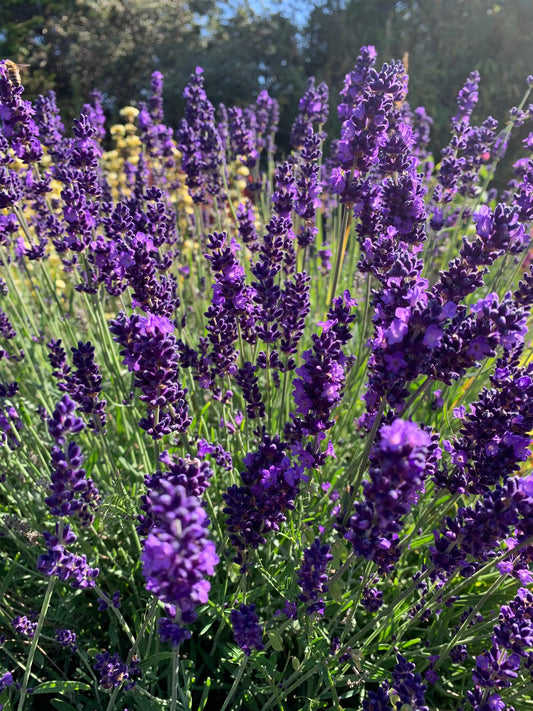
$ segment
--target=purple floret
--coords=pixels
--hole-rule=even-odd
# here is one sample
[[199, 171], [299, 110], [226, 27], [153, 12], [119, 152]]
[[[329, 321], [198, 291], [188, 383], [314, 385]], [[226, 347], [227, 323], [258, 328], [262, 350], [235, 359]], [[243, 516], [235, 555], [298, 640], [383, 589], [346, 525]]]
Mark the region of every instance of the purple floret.
[[259, 651], [264, 647], [262, 641], [263, 629], [259, 624], [259, 619], [255, 611], [255, 605], [246, 605], [242, 604], [239, 608], [231, 611], [231, 622], [236, 643], [245, 653], [248, 657], [254, 648]]

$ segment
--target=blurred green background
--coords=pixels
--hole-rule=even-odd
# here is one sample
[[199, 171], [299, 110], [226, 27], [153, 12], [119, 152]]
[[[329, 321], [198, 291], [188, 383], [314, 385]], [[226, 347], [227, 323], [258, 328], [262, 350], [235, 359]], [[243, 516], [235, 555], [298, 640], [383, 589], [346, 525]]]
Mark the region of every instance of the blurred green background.
[[432, 144], [436, 159], [449, 134], [449, 119], [454, 114], [456, 96], [470, 70], [481, 71], [480, 100], [474, 116], [479, 123], [490, 114], [504, 124], [509, 108], [518, 103], [525, 88], [527, 74], [533, 74], [533, 0], [402, 0], [326, 0], [314, 2], [223, 2], [202, 0], [0, 0], [0, 56], [29, 65], [23, 77], [27, 99], [54, 88], [65, 119], [68, 124], [95, 87], [104, 93], [106, 111], [113, 120], [121, 107], [146, 97], [151, 72], [157, 69], [165, 75], [166, 121], [176, 126], [182, 113], [182, 91], [196, 64], [205, 68], [206, 89], [213, 104], [246, 105], [264, 88], [280, 101], [281, 117], [280, 149], [287, 150], [291, 124], [309, 75], [329, 84], [333, 115], [327, 127], [330, 137], [338, 135], [334, 109], [345, 73], [352, 69], [361, 44], [374, 44], [378, 51], [378, 63], [408, 56], [411, 107], [423, 105], [434, 120]]

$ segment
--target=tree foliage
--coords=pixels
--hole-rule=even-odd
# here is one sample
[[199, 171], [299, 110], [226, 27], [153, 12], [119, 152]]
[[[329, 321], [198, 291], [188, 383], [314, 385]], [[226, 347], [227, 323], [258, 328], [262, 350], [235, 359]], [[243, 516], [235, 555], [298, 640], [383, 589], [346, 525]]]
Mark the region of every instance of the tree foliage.
[[[280, 101], [282, 112], [282, 141], [288, 142], [292, 107], [305, 88], [308, 75], [328, 83], [334, 101], [346, 73], [352, 69], [361, 44], [375, 44], [381, 61], [407, 56], [411, 76], [410, 101], [413, 106], [424, 105], [434, 120], [434, 146], [446, 143], [450, 117], [454, 111], [453, 99], [469, 72], [476, 68], [481, 74], [480, 99], [477, 112], [480, 121], [490, 114], [503, 121], [507, 107], [519, 101], [527, 75], [533, 72], [533, 3], [529, 0], [393, 0], [318, 0], [293, 6], [286, 0], [260, 12], [256, 3], [239, 2], [233, 5], [213, 0], [2, 0], [0, 7], [0, 55], [30, 65], [24, 80], [29, 98], [55, 87], [61, 107], [69, 117], [75, 114], [93, 87], [105, 92], [107, 110], [114, 112], [147, 89], [151, 72], [157, 69], [164, 73], [168, 121], [176, 125], [182, 108], [182, 91], [196, 64], [205, 68], [206, 86], [213, 103], [246, 104], [264, 87]], [[329, 128], [332, 137], [338, 133], [333, 110]]]

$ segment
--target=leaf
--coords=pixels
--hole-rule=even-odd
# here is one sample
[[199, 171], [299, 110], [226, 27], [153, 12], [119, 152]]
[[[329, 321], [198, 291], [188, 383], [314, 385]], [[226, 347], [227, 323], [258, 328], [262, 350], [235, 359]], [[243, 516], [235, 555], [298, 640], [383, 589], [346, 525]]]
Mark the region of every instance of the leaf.
[[282, 639], [280, 635], [273, 631], [269, 631], [268, 634], [269, 640], [274, 650], [279, 652], [283, 650], [283, 643]]
[[68, 703], [62, 699], [58, 698], [59, 699], [50, 699], [50, 703], [53, 707], [59, 711], [76, 711], [75, 707]]
[[33, 688], [32, 695], [54, 693], [65, 693], [75, 691], [87, 691], [91, 689], [90, 685], [82, 682], [74, 681], [51, 681], [47, 682], [44, 682]]
[[334, 601], [340, 604], [343, 602], [343, 590], [344, 586], [342, 580], [338, 578], [333, 584], [329, 585], [329, 591]]

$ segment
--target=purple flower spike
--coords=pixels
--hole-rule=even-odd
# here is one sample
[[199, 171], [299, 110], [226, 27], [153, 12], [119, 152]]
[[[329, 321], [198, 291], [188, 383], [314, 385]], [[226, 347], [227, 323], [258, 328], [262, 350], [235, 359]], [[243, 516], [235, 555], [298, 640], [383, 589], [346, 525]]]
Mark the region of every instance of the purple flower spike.
[[222, 182], [221, 172], [222, 166], [222, 153], [220, 139], [215, 125], [213, 105], [208, 101], [204, 88], [203, 70], [198, 66], [184, 92], [186, 102], [185, 119], [183, 119], [177, 132], [178, 147], [182, 154], [182, 167], [187, 176], [186, 181], [191, 196], [196, 203], [201, 204], [208, 202], [208, 195], [216, 195], [220, 193]]
[[158, 486], [158, 490], [150, 494], [150, 508], [156, 524], [151, 527], [145, 542], [141, 558], [143, 563], [143, 572], [148, 590], [156, 595], [164, 602], [177, 606], [181, 614], [181, 620], [187, 625], [196, 618], [195, 608], [199, 605], [207, 602], [210, 585], [205, 578], [213, 574], [218, 561], [214, 543], [206, 536], [207, 515], [198, 498], [189, 495], [183, 486], [173, 484], [170, 480], [160, 479]]
[[55, 636], [56, 641], [62, 646], [68, 648], [71, 652], [75, 652], [78, 648], [76, 641], [76, 633], [68, 629], [57, 629]]
[[364, 501], [355, 503], [355, 512], [349, 520], [348, 529], [344, 537], [351, 542], [355, 553], [369, 560], [374, 560], [382, 570], [390, 570], [400, 554], [398, 535], [402, 527], [402, 520], [416, 501], [419, 492], [423, 490], [424, 480], [430, 470], [429, 453], [431, 442], [430, 435], [412, 422], [397, 419], [390, 425], [383, 425], [379, 431], [379, 437], [370, 454], [369, 480], [363, 483]]
[[236, 644], [244, 651], [246, 656], [250, 655], [253, 649], [260, 651], [264, 646], [262, 642], [263, 629], [259, 624], [259, 619], [255, 611], [255, 605], [246, 605], [242, 604], [239, 608], [231, 611], [231, 622]]
[[116, 651], [112, 656], [108, 650], [106, 652], [95, 655], [95, 663], [93, 667], [99, 674], [99, 683], [105, 689], [112, 689], [119, 686], [125, 681], [125, 690], [132, 689], [136, 683], [136, 677], [141, 675], [138, 659], [133, 658], [129, 665], [124, 663]]
[[322, 544], [317, 537], [312, 545], [304, 550], [303, 562], [301, 567], [298, 572], [298, 583], [302, 591], [298, 596], [302, 602], [309, 603], [307, 607], [307, 614], [317, 613], [323, 615], [325, 608], [323, 599], [319, 598], [319, 594], [327, 592], [328, 588], [327, 586], [328, 578], [326, 571], [328, 563], [333, 557], [330, 551], [330, 546], [326, 544]]
[[30, 102], [20, 98], [24, 90], [23, 86], [11, 79], [9, 70], [5, 60], [0, 60], [0, 121], [3, 128], [3, 133], [9, 142], [15, 155], [27, 164], [38, 162], [44, 153], [39, 139], [39, 131], [34, 119], [35, 112]]
[[154, 440], [161, 439], [164, 435], [177, 431], [184, 432], [191, 422], [186, 399], [186, 390], [180, 387], [178, 363], [179, 359], [178, 344], [173, 333], [174, 327], [167, 317], [148, 313], [145, 317], [134, 314], [129, 318], [122, 312], [118, 318], [110, 322], [110, 329], [115, 339], [123, 348], [121, 354], [129, 371], [135, 374], [134, 385], [142, 390], [140, 398], [147, 406], [147, 416], [139, 421], [139, 426], [150, 434]]

